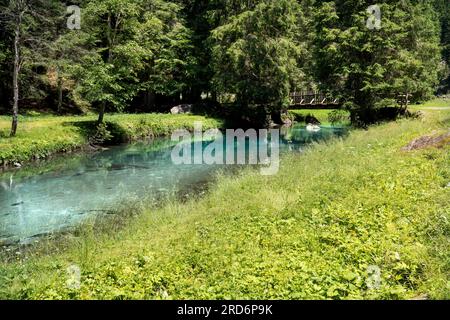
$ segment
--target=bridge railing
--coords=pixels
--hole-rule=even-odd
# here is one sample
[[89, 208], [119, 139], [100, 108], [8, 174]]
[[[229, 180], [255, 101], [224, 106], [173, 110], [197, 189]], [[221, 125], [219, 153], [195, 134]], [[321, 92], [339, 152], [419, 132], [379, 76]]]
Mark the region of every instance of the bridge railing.
[[[291, 107], [296, 107], [315, 108], [313, 107], [335, 108], [341, 104], [339, 99], [328, 94], [318, 91], [304, 91], [300, 92], [292, 92], [290, 95]], [[397, 104], [402, 107], [406, 108], [410, 103], [411, 94], [398, 94], [396, 97]]]
[[325, 106], [330, 105], [335, 106], [339, 105], [339, 99], [333, 97], [329, 95], [322, 92], [317, 92], [308, 91], [304, 92], [294, 92], [290, 94], [291, 104], [294, 106]]

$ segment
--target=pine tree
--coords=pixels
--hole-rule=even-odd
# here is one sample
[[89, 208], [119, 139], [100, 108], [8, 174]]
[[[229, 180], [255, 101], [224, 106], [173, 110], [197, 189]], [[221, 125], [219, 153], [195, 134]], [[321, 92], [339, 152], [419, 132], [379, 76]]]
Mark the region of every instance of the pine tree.
[[272, 1], [268, 0], [260, 1], [225, 1], [224, 5], [220, 12], [229, 15], [219, 27], [212, 31], [213, 53], [214, 87], [221, 93], [235, 96], [237, 104], [245, 108], [252, 105], [268, 105], [278, 110], [287, 107], [289, 103], [288, 97], [291, 90], [296, 84], [304, 80], [304, 74], [299, 64], [305, 54], [304, 39], [302, 35], [302, 27], [304, 20], [301, 7], [297, 1], [289, 0]]
[[437, 78], [436, 66], [439, 62], [439, 30], [435, 13], [430, 4], [424, 1], [379, 1], [379, 8], [381, 13], [380, 28], [368, 28], [367, 20], [371, 18], [366, 1], [352, 0], [354, 1], [317, 1], [316, 6], [316, 51], [317, 73], [318, 79], [324, 87], [333, 89], [345, 103], [345, 107], [351, 111], [353, 123], [363, 125], [374, 121], [377, 108], [396, 104], [397, 96], [403, 94], [416, 100], [429, 96], [436, 84]]
[[450, 92], [450, 2], [447, 0], [434, 0], [434, 6], [438, 15], [439, 15], [441, 24], [441, 36], [442, 58], [442, 66], [440, 78], [441, 82], [441, 86], [439, 90], [440, 93], [446, 93]]

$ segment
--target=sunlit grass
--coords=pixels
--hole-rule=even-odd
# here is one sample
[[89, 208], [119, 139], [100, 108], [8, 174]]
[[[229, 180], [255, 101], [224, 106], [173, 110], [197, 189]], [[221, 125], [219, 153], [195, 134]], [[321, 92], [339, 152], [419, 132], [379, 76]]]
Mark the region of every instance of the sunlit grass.
[[450, 108], [450, 98], [438, 98], [431, 100], [421, 104], [413, 105], [409, 106], [410, 109], [416, 109], [445, 108]]
[[[330, 119], [329, 116], [334, 110], [326, 109], [304, 109], [302, 110], [290, 110], [289, 112], [294, 115], [300, 118], [304, 118], [308, 116], [311, 116], [315, 118], [323, 125], [331, 125]], [[350, 121], [348, 120], [338, 124], [344, 125], [348, 125]], [[347, 112], [348, 117], [351, 116]]]
[[[88, 230], [69, 241], [69, 248], [60, 253], [29, 255], [16, 255], [17, 262], [4, 263], [0, 268], [0, 298], [91, 299], [181, 299], [407, 299], [425, 295], [429, 298], [450, 298], [448, 293], [449, 255], [448, 249], [450, 178], [450, 149], [429, 149], [411, 152], [400, 151], [410, 141], [423, 135], [447, 132], [450, 125], [450, 111], [427, 113], [424, 119], [399, 121], [352, 132], [347, 139], [317, 144], [300, 155], [290, 155], [283, 158], [279, 175], [265, 177], [250, 169], [232, 177], [221, 177], [205, 197], [182, 203], [172, 200], [161, 208], [148, 208], [127, 227], [109, 234], [96, 235]], [[67, 287], [67, 269], [72, 264], [81, 268], [81, 287], [73, 290]], [[378, 266], [381, 272], [381, 287], [370, 289], [367, 282], [369, 266]]]
[[[90, 132], [95, 126], [96, 116], [77, 116], [61, 117], [45, 115], [41, 116], [20, 116], [17, 136], [13, 138], [9, 137], [11, 122], [10, 117], [0, 116], [0, 164], [5, 163], [20, 162], [43, 158], [58, 152], [65, 152], [77, 149], [84, 146], [88, 143]], [[120, 139], [133, 140], [153, 136], [167, 135], [177, 129], [185, 128], [192, 129], [195, 121], [201, 121], [205, 128], [215, 127], [222, 127], [222, 122], [216, 119], [206, 118], [202, 116], [161, 114], [137, 114], [133, 115], [123, 114], [113, 114], [106, 117], [105, 121], [114, 125], [117, 134], [121, 135]]]

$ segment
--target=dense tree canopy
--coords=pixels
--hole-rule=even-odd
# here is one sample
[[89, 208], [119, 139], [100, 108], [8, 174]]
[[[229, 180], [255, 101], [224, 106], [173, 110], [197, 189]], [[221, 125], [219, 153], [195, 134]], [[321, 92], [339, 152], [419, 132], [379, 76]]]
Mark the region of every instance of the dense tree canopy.
[[100, 123], [103, 118], [103, 113], [107, 105], [121, 111], [141, 90], [151, 90], [158, 93], [170, 95], [182, 91], [187, 75], [187, 65], [189, 61], [189, 31], [178, 18], [179, 5], [159, 0], [148, 1], [124, 0], [87, 0], [85, 4], [83, 26], [80, 32], [85, 33], [86, 44], [89, 50], [78, 69], [77, 75], [80, 80], [78, 88], [83, 96], [90, 102], [100, 104]]
[[366, 21], [370, 18], [365, 1], [356, 0], [352, 1], [316, 1], [316, 28], [317, 43], [316, 50], [317, 76], [324, 88], [336, 91], [349, 109], [353, 111], [354, 121], [364, 123], [370, 121], [372, 111], [376, 108], [395, 104], [398, 94], [404, 94], [416, 99], [426, 98], [432, 94], [438, 79], [438, 67], [440, 62], [439, 31], [438, 17], [430, 4], [426, 2], [402, 1], [378, 1], [382, 18], [379, 28], [369, 28]]
[[[32, 106], [63, 112], [91, 109], [99, 111], [101, 123], [105, 110], [162, 110], [156, 105], [171, 105], [182, 102], [196, 103], [206, 98], [219, 102], [232, 102], [244, 108], [251, 106], [268, 106], [274, 110], [288, 107], [290, 91], [317, 88], [340, 96], [343, 106], [351, 110], [354, 123], [368, 123], [377, 108], [396, 105], [398, 95], [406, 95], [413, 101], [426, 99], [435, 93], [448, 91], [450, 63], [449, 1], [445, 0], [381, 0], [377, 2], [380, 13], [379, 27], [371, 28], [374, 12], [367, 1], [359, 0], [76, 0], [67, 4], [56, 1], [0, 0], [0, 109], [17, 115], [20, 109]], [[81, 13], [81, 29], [67, 27], [68, 5], [78, 5]]]
[[275, 107], [287, 106], [290, 91], [295, 85], [303, 80], [303, 73], [300, 67], [304, 50], [306, 50], [301, 34], [302, 17], [301, 8], [296, 0], [287, 0], [271, 1], [264, 0], [254, 3], [254, 8], [246, 8], [240, 13], [233, 14], [220, 26], [212, 31], [213, 49], [213, 68], [215, 72], [213, 81], [218, 92], [236, 95], [236, 102], [245, 107], [251, 104], [268, 104]]

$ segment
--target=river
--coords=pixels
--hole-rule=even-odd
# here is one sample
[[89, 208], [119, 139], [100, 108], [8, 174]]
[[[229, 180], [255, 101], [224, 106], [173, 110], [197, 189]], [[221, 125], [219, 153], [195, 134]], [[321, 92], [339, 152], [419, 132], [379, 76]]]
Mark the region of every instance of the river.
[[[168, 137], [155, 140], [111, 147], [100, 152], [58, 157], [40, 164], [38, 168], [29, 167], [21, 170], [11, 171], [0, 174], [0, 244], [27, 243], [43, 235], [69, 230], [92, 216], [106, 213], [110, 210], [130, 201], [139, 201], [143, 199], [160, 199], [166, 195], [195, 193], [198, 186], [204, 185], [211, 181], [218, 170], [224, 169], [224, 165], [174, 165], [171, 158], [173, 143]], [[294, 126], [293, 128], [282, 130], [280, 141], [281, 152], [300, 152], [309, 144], [316, 141], [344, 135], [347, 130], [336, 127], [324, 127], [318, 132], [309, 132], [302, 126]], [[202, 146], [206, 147], [210, 143], [205, 141]]]

